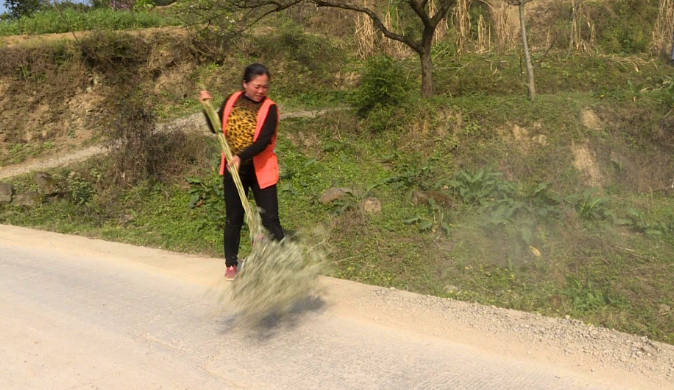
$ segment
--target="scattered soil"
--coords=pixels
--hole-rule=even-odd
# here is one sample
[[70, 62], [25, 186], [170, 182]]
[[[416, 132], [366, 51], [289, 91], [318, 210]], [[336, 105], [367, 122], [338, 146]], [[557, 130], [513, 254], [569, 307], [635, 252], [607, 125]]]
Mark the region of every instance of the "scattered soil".
[[587, 145], [572, 145], [572, 151], [574, 158], [573, 164], [579, 171], [587, 176], [587, 184], [594, 187], [600, 187], [603, 179], [597, 163]]

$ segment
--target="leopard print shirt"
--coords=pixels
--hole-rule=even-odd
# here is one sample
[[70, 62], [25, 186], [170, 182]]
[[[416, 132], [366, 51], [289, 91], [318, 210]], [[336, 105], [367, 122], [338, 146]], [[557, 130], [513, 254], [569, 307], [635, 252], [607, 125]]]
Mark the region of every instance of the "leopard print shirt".
[[253, 144], [256, 129], [258, 112], [261, 107], [261, 102], [257, 102], [247, 99], [242, 96], [236, 100], [229, 117], [227, 121], [226, 138], [233, 155], [237, 155], [248, 147]]

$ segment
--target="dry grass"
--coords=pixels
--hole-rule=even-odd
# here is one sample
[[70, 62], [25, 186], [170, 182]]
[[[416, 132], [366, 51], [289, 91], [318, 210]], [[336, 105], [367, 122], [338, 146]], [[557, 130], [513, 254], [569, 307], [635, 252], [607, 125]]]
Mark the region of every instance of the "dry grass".
[[[449, 23], [446, 18], [437, 26], [433, 40], [433, 44], [437, 44], [443, 40], [448, 34], [449, 30]], [[434, 16], [437, 11], [437, 5], [435, 4], [435, 0], [429, 0], [429, 15]], [[459, 0], [465, 2], [470, 0]]]
[[[356, 17], [355, 36], [357, 47], [356, 52], [359, 58], [365, 59], [382, 51], [393, 58], [402, 59], [410, 55], [410, 50], [404, 43], [383, 37], [380, 32], [376, 29], [370, 17], [364, 14], [358, 13]], [[389, 31], [400, 31], [401, 25], [399, 15], [391, 3], [388, 4], [382, 23]], [[363, 0], [361, 5], [366, 8], [375, 6], [374, 2], [367, 0]]]
[[478, 53], [488, 52], [492, 50], [491, 40], [491, 28], [489, 24], [485, 20], [481, 14], [479, 17], [477, 28], [478, 34], [475, 51]]
[[[575, 13], [575, 17], [572, 19], [571, 30], [571, 36], [569, 44], [569, 50], [574, 49], [581, 52], [589, 52], [594, 48], [596, 40], [596, 32], [595, 23], [592, 21], [590, 12], [584, 12], [583, 3], [576, 0], [571, 0], [571, 6]], [[589, 37], [589, 40], [588, 40], [583, 37]]]
[[[367, 15], [359, 13], [357, 16], [356, 21], [355, 35], [357, 46], [357, 54], [361, 59], [365, 59], [373, 55], [376, 51], [377, 33], [372, 21]], [[367, 0], [365, 0], [363, 5], [367, 7], [368, 3]]]
[[[404, 43], [386, 38], [383, 38], [381, 44], [385, 53], [394, 58], [401, 59], [405, 58], [410, 55], [410, 50]], [[401, 24], [398, 12], [393, 6], [392, 1], [387, 8], [387, 12], [384, 19], [384, 26], [391, 31], [400, 31], [401, 27]]]
[[669, 55], [670, 53], [672, 42], [671, 40], [674, 29], [674, 0], [659, 0], [659, 13], [653, 33], [653, 38], [651, 48], [652, 53], [656, 55]]
[[510, 6], [504, 1], [491, 7], [492, 17], [496, 31], [496, 45], [499, 51], [507, 51], [517, 47], [517, 38], [519, 33], [518, 22], [510, 11]]
[[[458, 53], [462, 53], [466, 51], [469, 42], [471, 38], [470, 34], [471, 26], [469, 11], [471, 0], [458, 0], [453, 12], [452, 19], [454, 27], [456, 31], [456, 44]], [[435, 4], [432, 0], [429, 4]]]

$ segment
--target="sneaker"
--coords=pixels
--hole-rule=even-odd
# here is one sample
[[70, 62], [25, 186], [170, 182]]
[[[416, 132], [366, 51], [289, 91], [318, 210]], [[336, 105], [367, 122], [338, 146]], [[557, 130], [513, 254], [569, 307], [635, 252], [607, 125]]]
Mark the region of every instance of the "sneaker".
[[237, 271], [235, 266], [228, 266], [225, 273], [225, 279], [228, 280], [234, 280], [237, 274]]

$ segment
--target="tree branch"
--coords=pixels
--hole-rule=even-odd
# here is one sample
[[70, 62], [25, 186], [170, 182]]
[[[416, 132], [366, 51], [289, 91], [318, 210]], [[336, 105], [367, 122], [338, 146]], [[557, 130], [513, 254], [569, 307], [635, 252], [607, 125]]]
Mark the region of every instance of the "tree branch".
[[524, 5], [536, 0], [504, 0], [506, 3], [512, 6], [519, 6], [520, 4], [521, 3], [526, 4]]
[[423, 0], [421, 4], [416, 1], [418, 0], [407, 0], [407, 2], [414, 12], [419, 16], [423, 23], [426, 28], [435, 28], [431, 24], [431, 20], [428, 14], [425, 9], [425, 6], [428, 0]]
[[558, 35], [556, 34], [550, 45], [538, 61], [534, 66], [534, 69], [538, 68], [546, 57], [554, 45], [556, 41]]
[[[213, 18], [217, 18], [221, 17], [222, 13], [243, 13], [238, 22], [238, 26], [232, 31], [227, 34], [226, 38], [232, 38], [244, 33], [258, 22], [267, 16], [273, 13], [280, 12], [305, 1], [305, 0], [234, 0], [221, 4], [217, 4], [213, 6], [200, 8], [198, 9], [206, 11], [203, 20], [211, 24]], [[211, 17], [213, 11], [217, 12], [216, 16]], [[262, 13], [255, 14], [259, 11]]]
[[241, 10], [246, 9], [258, 9], [263, 7], [272, 6], [276, 7], [270, 12], [278, 12], [284, 10], [304, 1], [305, 0], [289, 0], [285, 1], [273, 0], [238, 0], [232, 1], [230, 0], [229, 3], [233, 7]]
[[421, 43], [414, 40], [408, 36], [395, 33], [386, 28], [377, 14], [371, 9], [334, 1], [312, 0], [318, 7], [330, 7], [343, 9], [362, 13], [368, 15], [378, 29], [388, 38], [404, 43], [414, 50], [420, 54], [423, 50]]
[[441, 21], [445, 18], [451, 7], [451, 6], [455, 4], [456, 0], [443, 0], [441, 4], [442, 4], [440, 8], [435, 15], [431, 18], [431, 24], [433, 29], [435, 29]]

